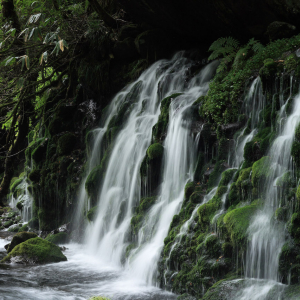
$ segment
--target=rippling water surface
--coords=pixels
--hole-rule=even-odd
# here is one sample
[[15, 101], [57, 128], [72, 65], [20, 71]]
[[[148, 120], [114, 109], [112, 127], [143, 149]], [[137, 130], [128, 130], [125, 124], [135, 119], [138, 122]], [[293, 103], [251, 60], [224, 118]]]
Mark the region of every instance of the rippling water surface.
[[[5, 300], [15, 299], [30, 300], [75, 300], [87, 299], [92, 296], [101, 295], [109, 297], [113, 300], [171, 300], [176, 299], [175, 295], [163, 291], [152, 286], [148, 286], [141, 282], [129, 278], [126, 273], [117, 267], [108, 266], [104, 264], [98, 259], [86, 253], [83, 245], [73, 244], [69, 244], [64, 254], [68, 257], [68, 261], [59, 263], [36, 266], [10, 265], [0, 264], [0, 299]], [[3, 246], [10, 242], [0, 237], [0, 260], [7, 254]]]

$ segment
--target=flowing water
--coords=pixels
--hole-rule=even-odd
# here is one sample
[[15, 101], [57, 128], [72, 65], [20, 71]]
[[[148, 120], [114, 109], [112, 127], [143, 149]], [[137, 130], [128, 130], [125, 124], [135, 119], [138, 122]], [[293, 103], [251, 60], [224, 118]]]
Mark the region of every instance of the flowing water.
[[[109, 297], [113, 300], [175, 300], [176, 296], [170, 293], [166, 292], [154, 287], [148, 286], [142, 281], [131, 279], [126, 272], [119, 268], [104, 263], [97, 257], [90, 255], [84, 245], [74, 244], [68, 244], [67, 249], [64, 254], [68, 257], [68, 261], [59, 263], [36, 266], [12, 265], [0, 265], [0, 300], [7, 300], [23, 299], [30, 300], [86, 300], [93, 296], [103, 295]], [[7, 254], [3, 246], [9, 242], [0, 237], [0, 260]]]
[[[152, 208], [147, 219], [152, 221], [144, 224], [139, 232], [138, 245], [137, 249], [133, 250], [128, 260], [126, 269], [133, 276], [152, 284], [163, 243], [173, 216], [178, 210], [183, 199], [183, 193], [186, 182], [193, 179], [193, 170], [196, 158], [196, 148], [194, 138], [191, 133], [190, 108], [197, 98], [208, 91], [208, 83], [216, 67], [216, 63], [209, 65], [197, 76], [188, 83], [187, 79], [188, 69], [192, 66], [192, 62], [178, 54], [170, 61], [160, 61], [147, 70], [141, 77], [113, 100], [112, 105], [126, 101], [131, 103], [131, 111], [122, 129], [115, 139], [99, 196], [97, 217], [93, 225], [87, 231], [89, 249], [104, 261], [120, 266], [129, 242], [130, 221], [133, 215], [133, 209], [139, 203], [141, 195], [141, 181], [139, 172], [141, 163], [152, 139], [152, 128], [157, 121], [160, 111], [160, 101], [176, 92], [184, 93], [171, 102], [170, 119], [167, 136], [164, 145], [164, 162], [163, 181], [159, 198], [156, 205]], [[138, 83], [139, 87], [135, 93], [130, 93]], [[128, 100], [128, 95], [132, 98]]]
[[[292, 144], [294, 140], [295, 130], [300, 121], [300, 94], [294, 99], [294, 106], [291, 115], [286, 118], [284, 110], [281, 110], [280, 118], [284, 118], [283, 124], [279, 130], [278, 136], [273, 143], [268, 154], [268, 158], [264, 167], [269, 169], [268, 175], [266, 181], [260, 185], [260, 189], [263, 193], [264, 203], [263, 207], [252, 220], [248, 230], [251, 239], [246, 256], [246, 277], [250, 278], [248, 287], [243, 292], [240, 299], [246, 300], [255, 299], [265, 299], [270, 289], [275, 286], [282, 286], [277, 282], [280, 281], [278, 270], [278, 260], [281, 249], [285, 241], [284, 229], [283, 225], [274, 223], [273, 218], [275, 211], [280, 205], [280, 194], [277, 189], [277, 180], [287, 172], [291, 172], [293, 165], [291, 154]], [[269, 287], [264, 289], [260, 288], [262, 278], [265, 282], [265, 285]]]

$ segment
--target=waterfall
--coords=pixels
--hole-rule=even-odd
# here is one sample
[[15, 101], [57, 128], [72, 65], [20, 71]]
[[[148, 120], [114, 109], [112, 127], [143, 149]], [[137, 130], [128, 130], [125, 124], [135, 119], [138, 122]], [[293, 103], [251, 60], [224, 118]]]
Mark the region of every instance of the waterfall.
[[191, 106], [198, 97], [206, 94], [208, 87], [208, 83], [216, 64], [212, 64], [206, 67], [195, 79], [193, 79], [183, 94], [171, 102], [169, 117], [169, 125], [166, 139], [164, 145], [163, 180], [160, 193], [157, 202], [150, 211], [143, 225], [138, 234], [138, 247], [129, 259], [130, 263], [129, 270], [136, 276], [145, 280], [151, 284], [155, 283], [157, 276], [157, 263], [159, 259], [163, 245], [164, 238], [167, 236], [168, 230], [173, 217], [180, 209], [184, 196], [184, 187], [188, 181], [193, 181], [193, 174], [197, 156], [197, 146], [191, 133], [191, 120], [189, 110]]
[[[278, 136], [273, 143], [269, 151], [267, 160], [264, 167], [270, 170], [266, 181], [260, 188], [264, 193], [264, 206], [253, 219], [248, 229], [251, 239], [246, 256], [246, 277], [256, 279], [264, 279], [270, 281], [266, 284], [271, 288], [262, 290], [256, 287], [259, 283], [254, 282], [252, 286], [246, 288], [243, 293], [240, 299], [264, 299], [270, 289], [275, 286], [280, 279], [278, 272], [278, 261], [280, 252], [285, 240], [284, 227], [280, 224], [274, 224], [272, 218], [276, 210], [280, 205], [280, 194], [277, 190], [277, 180], [287, 172], [292, 171], [292, 163], [291, 152], [292, 144], [294, 140], [295, 130], [300, 121], [300, 94], [295, 98], [293, 110], [290, 116], [284, 119], [284, 123], [279, 129]], [[280, 118], [286, 117], [283, 109], [281, 110]], [[254, 289], [259, 291], [254, 295], [253, 293]]]
[[[103, 137], [108, 131], [113, 118], [118, 118], [124, 106], [131, 110], [123, 118], [122, 126], [110, 146], [110, 151], [106, 169], [98, 193], [96, 217], [93, 223], [87, 227], [87, 243], [90, 250], [104, 261], [119, 265], [123, 263], [126, 248], [129, 244], [130, 234], [130, 223], [134, 210], [141, 198], [141, 188], [140, 167], [152, 138], [152, 128], [157, 122], [160, 112], [160, 101], [176, 92], [184, 93], [171, 102], [168, 131], [164, 144], [164, 150], [162, 182], [157, 202], [149, 212], [146, 219], [152, 221], [144, 223], [138, 235], [137, 248], [132, 250], [126, 264], [126, 268], [134, 275], [150, 283], [154, 281], [157, 264], [170, 223], [174, 214], [178, 212], [183, 199], [184, 187], [187, 182], [193, 179], [193, 175], [196, 158], [197, 143], [194, 136], [191, 132], [190, 108], [199, 96], [206, 94], [209, 82], [217, 65], [213, 63], [202, 70], [199, 75], [190, 80], [187, 75], [193, 62], [183, 56], [180, 52], [169, 61], [165, 60], [157, 62], [140, 76], [137, 80], [115, 96], [104, 118], [103, 125], [98, 131], [90, 159], [89, 170], [100, 162], [99, 158], [99, 151], [104, 148], [104, 141]], [[85, 202], [87, 197], [82, 187], [81, 204]]]

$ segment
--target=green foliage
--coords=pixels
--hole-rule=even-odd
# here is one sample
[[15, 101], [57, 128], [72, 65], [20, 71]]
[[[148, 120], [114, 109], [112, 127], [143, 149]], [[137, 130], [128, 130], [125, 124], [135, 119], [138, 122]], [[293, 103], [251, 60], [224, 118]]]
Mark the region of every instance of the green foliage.
[[226, 67], [224, 71], [218, 73], [210, 84], [210, 88], [201, 109], [201, 115], [207, 118], [216, 124], [225, 124], [237, 121], [239, 110], [239, 99], [243, 94], [245, 84], [255, 70], [261, 69], [264, 65], [264, 61], [267, 59], [278, 60], [282, 55], [284, 53], [288, 51], [294, 51], [295, 47], [299, 47], [300, 43], [300, 34], [289, 39], [281, 39], [270, 43], [263, 48], [259, 46], [259, 52], [249, 51], [247, 56], [242, 57], [248, 58], [240, 62], [237, 69], [233, 67], [230, 69], [227, 68], [228, 64], [224, 64]]
[[258, 187], [258, 186], [263, 184], [264, 180], [270, 175], [270, 171], [271, 163], [270, 157], [267, 156], [263, 157], [254, 163], [252, 169], [252, 178], [251, 178], [253, 186]]

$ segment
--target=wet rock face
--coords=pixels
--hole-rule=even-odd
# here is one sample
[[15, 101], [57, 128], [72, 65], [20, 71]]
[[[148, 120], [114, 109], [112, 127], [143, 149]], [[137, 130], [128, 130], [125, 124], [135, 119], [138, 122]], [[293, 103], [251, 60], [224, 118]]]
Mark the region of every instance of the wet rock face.
[[178, 43], [189, 41], [209, 43], [221, 36], [233, 35], [243, 40], [253, 37], [263, 37], [269, 24], [276, 21], [281, 21], [290, 22], [294, 25], [300, 25], [300, 3], [296, 0], [286, 0], [282, 1], [276, 0], [242, 0], [238, 1], [228, 0], [215, 0], [209, 1], [201, 0], [197, 1], [191, 0], [182, 1], [178, 0], [147, 0], [143, 1], [135, 0], [119, 0], [125, 10], [136, 22], [149, 24], [157, 28], [161, 28], [171, 32], [175, 36], [181, 36], [183, 40], [177, 40]]

